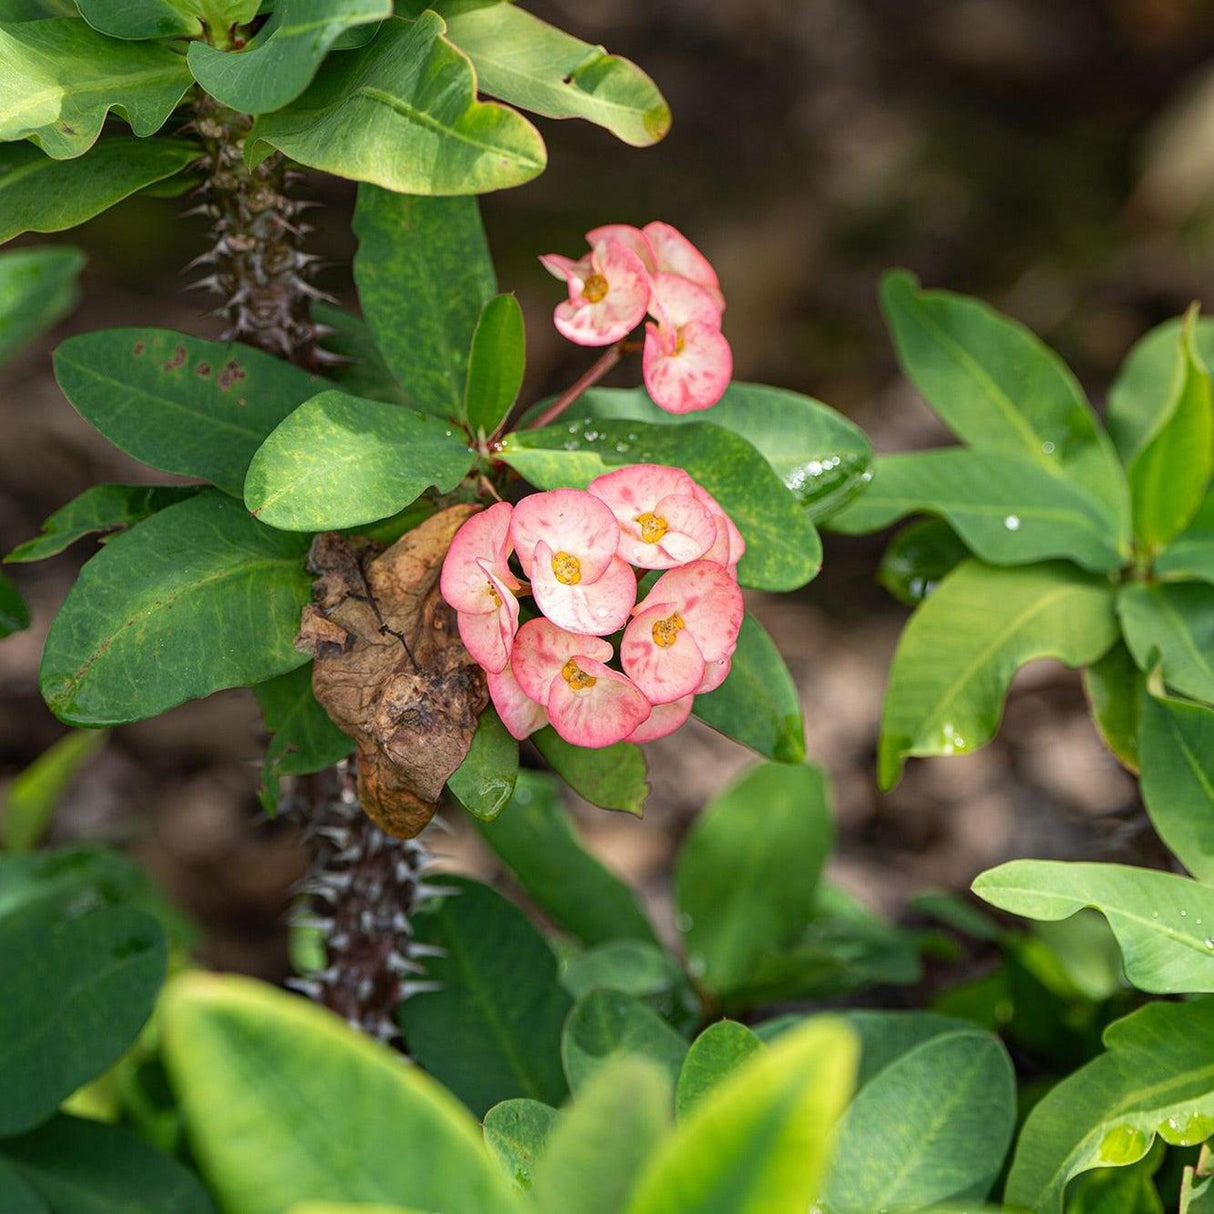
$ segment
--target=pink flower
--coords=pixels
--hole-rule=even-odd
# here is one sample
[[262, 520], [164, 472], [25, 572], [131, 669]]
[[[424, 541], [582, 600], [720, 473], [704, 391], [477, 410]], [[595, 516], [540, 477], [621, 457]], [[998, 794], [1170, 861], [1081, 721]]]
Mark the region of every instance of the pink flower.
[[545, 619], [534, 619], [523, 625], [518, 634], [511, 663], [517, 685], [526, 696], [545, 706], [552, 726], [561, 737], [572, 744], [595, 748], [605, 747], [627, 738], [650, 716], [651, 704], [628, 678], [604, 665], [613, 653], [609, 643], [596, 637], [570, 633]]
[[569, 297], [554, 310], [554, 322], [559, 332], [575, 343], [588, 346], [606, 346], [618, 341], [632, 331], [645, 316], [650, 297], [650, 278], [644, 264], [635, 252], [617, 241], [604, 241], [597, 244], [578, 262], [554, 253], [539, 258], [552, 275], [567, 281]]
[[704, 553], [704, 558], [725, 566], [736, 576], [736, 565], [744, 554], [746, 546], [744, 539], [733, 521], [710, 493], [697, 483], [695, 487], [695, 496], [712, 514], [716, 530], [715, 543]]
[[439, 589], [444, 599], [456, 612], [461, 638], [472, 657], [488, 671], [501, 671], [507, 664], [518, 625], [519, 606], [514, 592], [521, 587], [508, 565], [512, 508], [508, 503], [498, 503], [466, 520], [455, 536], [444, 560]]
[[544, 704], [531, 699], [522, 688], [514, 674], [510, 664], [498, 673], [488, 673], [487, 680], [489, 693], [500, 718], [510, 734], [521, 741], [549, 723], [548, 713]]
[[728, 386], [732, 373], [732, 351], [720, 328], [720, 315], [712, 296], [703, 288], [680, 276], [660, 273], [654, 277], [650, 310], [657, 320], [647, 324], [643, 356], [643, 374], [646, 387], [654, 403], [667, 412], [679, 414], [707, 409], [718, 402]]
[[515, 509], [509, 531], [538, 607], [552, 622], [571, 632], [604, 636], [623, 627], [636, 600], [636, 578], [627, 563], [616, 555], [621, 533], [612, 510], [598, 498], [582, 490], [560, 489], [533, 495], [522, 500]]
[[729, 669], [720, 667], [734, 652], [745, 609], [740, 590], [726, 568], [714, 562], [701, 560], [663, 574], [634, 613], [621, 642], [621, 659], [624, 670], [653, 704], [670, 703], [686, 695], [717, 686]]
[[710, 507], [697, 496], [698, 486], [687, 473], [679, 469], [651, 464], [641, 464], [625, 467], [598, 477], [588, 486], [588, 492], [605, 502], [615, 516], [620, 529], [619, 556], [632, 565], [648, 569], [665, 569], [681, 565], [705, 555], [717, 542], [717, 522]]
[[673, 733], [685, 723], [690, 715], [695, 695], [689, 695], [671, 703], [654, 705], [651, 714], [626, 740], [635, 743], [652, 742]]
[[623, 244], [639, 256], [649, 272], [677, 275], [706, 290], [713, 300], [719, 316], [725, 309], [725, 300], [720, 288], [718, 276], [706, 257], [681, 233], [669, 224], [655, 221], [646, 225], [643, 230], [624, 224], [603, 225], [586, 234], [588, 242], [593, 245], [610, 239]]

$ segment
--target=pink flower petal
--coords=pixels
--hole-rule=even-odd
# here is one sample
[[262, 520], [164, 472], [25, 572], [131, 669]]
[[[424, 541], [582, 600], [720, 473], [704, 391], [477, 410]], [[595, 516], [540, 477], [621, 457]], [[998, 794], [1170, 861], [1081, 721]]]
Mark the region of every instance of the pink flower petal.
[[689, 695], [671, 703], [654, 705], [649, 718], [638, 727], [626, 740], [637, 744], [655, 741], [672, 733], [685, 724], [691, 712], [694, 696]]
[[456, 533], [444, 561], [440, 581], [440, 591], [445, 601], [457, 611], [481, 614], [498, 609], [490, 583], [482, 566], [486, 563], [493, 576], [510, 590], [519, 589], [519, 583], [510, 571], [507, 561], [511, 548], [509, 536], [513, 508], [507, 503], [499, 502], [469, 518]]
[[597, 581], [607, 570], [619, 546], [618, 528], [610, 508], [598, 498], [582, 490], [559, 489], [531, 495], [520, 501], [514, 509], [510, 531], [511, 538], [525, 573], [533, 577], [535, 548], [539, 542], [544, 541], [552, 554], [563, 553], [577, 560], [576, 576], [582, 584]]
[[620, 650], [623, 669], [653, 704], [669, 703], [695, 692], [705, 676], [705, 662], [694, 638], [673, 603], [663, 602], [648, 608], [634, 617], [625, 630]]
[[650, 276], [638, 254], [618, 242], [608, 242], [595, 248], [591, 255], [591, 273], [584, 278], [571, 275], [569, 279], [569, 298], [557, 306], [553, 316], [556, 327], [566, 338], [578, 344], [590, 346], [609, 345], [628, 335], [643, 319], [650, 300]]
[[743, 597], [737, 584], [724, 567], [714, 562], [699, 560], [683, 567], [671, 570], [661, 576], [635, 614], [646, 612], [651, 604], [671, 604], [682, 618], [706, 663], [715, 661], [733, 654], [744, 614]]
[[560, 280], [565, 281], [576, 278], [581, 282], [591, 271], [591, 262], [589, 253], [579, 260], [572, 259], [559, 254], [546, 254], [539, 257], [541, 263], [548, 272]]
[[655, 251], [648, 238], [640, 229], [624, 224], [608, 224], [596, 228], [585, 234], [589, 245], [596, 246], [611, 241], [618, 242], [636, 254], [651, 274], [657, 271], [658, 267]]
[[487, 674], [487, 683], [490, 696], [500, 718], [510, 734], [520, 741], [548, 724], [548, 713], [543, 703], [538, 703], [525, 693], [514, 675], [512, 668], [508, 663], [500, 672]]
[[548, 713], [554, 729], [564, 740], [574, 745], [595, 748], [610, 746], [632, 734], [650, 715], [651, 704], [629, 679], [601, 663], [588, 658], [576, 658], [553, 680], [547, 704]]
[[546, 703], [552, 681], [570, 658], [579, 655], [601, 662], [609, 661], [613, 653], [611, 644], [597, 637], [569, 633], [546, 619], [538, 618], [524, 623], [518, 632], [512, 652], [511, 669], [523, 692], [534, 700]]
[[742, 557], [746, 547], [744, 539], [733, 521], [710, 493], [697, 483], [695, 490], [695, 497], [710, 510], [717, 522], [717, 534], [715, 543], [704, 555], [704, 559], [709, 559], [732, 569]]
[[706, 663], [704, 679], [696, 690], [696, 694], [702, 694], [710, 692], [722, 685], [730, 673], [732, 658], [727, 657]]
[[507, 592], [498, 611], [477, 614], [457, 612], [457, 622], [460, 636], [471, 657], [487, 671], [495, 673], [501, 671], [509, 662], [515, 637], [518, 629], [519, 606], [516, 598]]
[[702, 323], [718, 329], [721, 327], [721, 313], [709, 292], [685, 278], [672, 274], [659, 273], [650, 280], [652, 285], [649, 311], [664, 328], [677, 329], [694, 322]]
[[542, 540], [536, 548], [532, 572], [531, 587], [537, 606], [552, 622], [568, 631], [605, 637], [623, 627], [636, 601], [637, 584], [635, 575], [628, 563], [617, 557], [613, 558], [606, 572], [597, 581], [570, 583], [562, 580], [557, 572], [559, 563]]
[[719, 329], [703, 322], [691, 322], [680, 327], [675, 336], [652, 324], [647, 326], [643, 355], [643, 377], [650, 397], [657, 406], [670, 413], [681, 414], [710, 408], [718, 402], [728, 386], [732, 375], [732, 353], [729, 344]]
[[696, 483], [682, 470], [654, 464], [640, 464], [623, 468], [596, 478], [588, 487], [588, 491], [603, 500], [611, 509], [621, 528], [619, 555], [630, 563], [643, 568], [668, 568], [698, 558], [716, 542], [716, 526], [708, 509], [695, 498]]
[[718, 311], [723, 312], [725, 308], [725, 301], [720, 289], [718, 276], [707, 258], [681, 233], [670, 225], [657, 220], [646, 225], [643, 231], [655, 253], [657, 271], [678, 275], [705, 289], [713, 298]]

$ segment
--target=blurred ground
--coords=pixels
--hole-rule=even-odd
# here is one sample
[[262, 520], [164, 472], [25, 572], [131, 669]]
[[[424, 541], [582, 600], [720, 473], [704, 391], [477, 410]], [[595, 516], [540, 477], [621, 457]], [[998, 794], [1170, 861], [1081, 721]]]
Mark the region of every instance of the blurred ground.
[[[659, 149], [628, 150], [591, 127], [546, 123], [552, 167], [536, 184], [484, 200], [503, 287], [518, 291], [530, 321], [528, 390], [537, 396], [569, 383], [585, 365], [583, 354], [559, 341], [546, 318], [557, 294], [533, 257], [545, 250], [576, 251], [583, 231], [601, 221], [664, 218], [684, 229], [711, 254], [725, 282], [738, 375], [807, 391], [856, 417], [883, 451], [945, 441], [943, 431], [897, 376], [875, 304], [875, 281], [887, 265], [909, 265], [929, 283], [979, 294], [1032, 325], [1064, 354], [1098, 402], [1124, 352], [1140, 331], [1209, 293], [1214, 239], [1200, 201], [1209, 164], [1180, 162], [1158, 124], [1168, 115], [1208, 141], [1214, 122], [1187, 101], [1214, 55], [1214, 11], [1206, 0], [741, 0], [602, 0], [590, 10], [572, 0], [536, 0], [535, 11], [644, 64], [664, 88], [675, 112], [674, 132]], [[1012, 855], [1155, 857], [1155, 842], [1135, 825], [1136, 794], [1087, 725], [1077, 678], [1055, 667], [1030, 668], [1018, 681], [998, 743], [969, 758], [916, 762], [893, 795], [875, 793], [874, 740], [885, 673], [905, 612], [872, 584], [880, 541], [828, 539], [825, 573], [801, 595], [752, 603], [785, 652], [804, 696], [811, 752], [834, 776], [841, 836], [835, 872], [848, 886], [895, 914], [907, 894], [928, 885], [963, 886], [978, 869]], [[250, 696], [231, 692], [119, 731], [60, 812], [57, 835], [128, 841], [205, 928], [212, 962], [276, 976], [286, 966], [280, 908], [301, 864], [291, 828], [255, 817], [259, 721]], [[119, 324], [163, 324], [210, 336], [216, 331], [177, 270], [201, 250], [202, 230], [170, 201], [131, 200], [70, 238], [90, 252], [85, 304], [54, 338], [33, 348], [0, 380], [0, 547], [7, 552], [56, 507], [95, 481], [157, 479], [96, 437], [62, 399], [50, 374], [48, 351], [64, 334]], [[654, 797], [645, 823], [589, 812], [581, 820], [602, 855], [663, 904], [669, 855], [688, 821], [747, 755], [700, 728], [653, 747]], [[0, 645], [0, 781], [19, 769], [62, 732], [36, 694], [41, 639], [89, 544], [16, 574], [36, 609], [34, 629]], [[324, 182], [315, 247], [335, 263], [324, 285], [348, 299], [352, 190]], [[459, 831], [444, 844], [463, 865], [488, 863]]]

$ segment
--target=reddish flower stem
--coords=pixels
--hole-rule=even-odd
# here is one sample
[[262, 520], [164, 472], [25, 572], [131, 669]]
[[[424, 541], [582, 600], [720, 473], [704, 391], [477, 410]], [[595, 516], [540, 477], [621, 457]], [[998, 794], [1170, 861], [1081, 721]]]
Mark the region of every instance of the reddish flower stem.
[[541, 428], [552, 423], [575, 401], [619, 363], [625, 353], [630, 351], [633, 345], [624, 339], [605, 350], [598, 360], [576, 381], [556, 398], [549, 407], [542, 412], [529, 424], [528, 428]]

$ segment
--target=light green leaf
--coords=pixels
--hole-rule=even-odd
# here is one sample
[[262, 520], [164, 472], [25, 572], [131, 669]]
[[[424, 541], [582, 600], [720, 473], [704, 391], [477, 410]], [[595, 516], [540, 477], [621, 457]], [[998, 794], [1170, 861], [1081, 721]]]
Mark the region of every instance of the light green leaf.
[[480, 824], [480, 835], [507, 865], [526, 892], [550, 918], [589, 945], [625, 939], [656, 943], [653, 929], [627, 885], [607, 870], [582, 844], [575, 833], [567, 811], [559, 803], [553, 781], [540, 773], [524, 770], [520, 772], [511, 802], [496, 821]]
[[362, 308], [379, 350], [415, 407], [455, 420], [462, 416], [470, 347], [482, 308], [496, 292], [496, 280], [476, 200], [464, 198], [425, 198], [404, 196], [366, 185], [359, 188], [353, 227], [359, 246], [354, 261], [354, 273]]
[[760, 764], [711, 802], [696, 820], [680, 851], [675, 872], [675, 892], [690, 974], [709, 991], [726, 996], [745, 987], [759, 958], [796, 944], [812, 918], [816, 883], [833, 838], [824, 777], [818, 768], [807, 765]]
[[672, 1090], [688, 1050], [688, 1042], [644, 1002], [622, 992], [600, 988], [587, 993], [575, 1004], [566, 1021], [561, 1041], [560, 1052], [569, 1086], [577, 1094], [595, 1073], [619, 1053], [637, 1055], [659, 1066], [667, 1074]]
[[539, 1214], [619, 1214], [648, 1156], [671, 1128], [672, 1083], [664, 1068], [647, 1059], [625, 1056], [610, 1058], [594, 1072], [556, 1123], [535, 1169], [532, 1195]]
[[1133, 772], [1139, 771], [1139, 732], [1144, 678], [1124, 643], [1120, 641], [1100, 659], [1083, 670], [1082, 677], [1093, 719], [1105, 744], [1120, 762]]
[[346, 30], [381, 21], [392, 14], [392, 0], [284, 0], [280, 0], [266, 24], [243, 50], [226, 52], [199, 41], [190, 43], [187, 59], [193, 76], [209, 94], [236, 111], [256, 115], [278, 110], [295, 100], [310, 84], [327, 53]]
[[247, 978], [192, 973], [173, 980], [161, 1004], [164, 1058], [200, 1169], [224, 1209], [250, 1214], [274, 1214], [303, 1201], [389, 1202], [453, 1214], [519, 1214], [520, 1208], [483, 1146], [479, 1127], [464, 1108], [423, 1071], [321, 1007]]
[[169, 507], [111, 540], [85, 567], [52, 625], [44, 651], [40, 677], [43, 694], [53, 711], [68, 723], [97, 726], [147, 718], [185, 701], [228, 687], [262, 682], [307, 661], [292, 645], [301, 610], [310, 598], [310, 580], [303, 566], [309, 538], [271, 530], [250, 518], [238, 502], [209, 491]]
[[[1067, 1195], [1066, 1214], [1125, 1214], [1126, 1210], [1138, 1214], [1167, 1214], [1153, 1179], [1163, 1154], [1161, 1143], [1158, 1154], [1152, 1153], [1134, 1165], [1117, 1168], [1099, 1168], [1078, 1176]], [[1186, 1214], [1183, 1200], [1177, 1214]]]
[[181, 37], [197, 38], [203, 31], [197, 4], [187, 0], [76, 0], [81, 16], [98, 32], [117, 39], [140, 40]]
[[1117, 606], [1126, 642], [1140, 668], [1146, 670], [1159, 661], [1165, 683], [1183, 694], [1208, 703], [1214, 703], [1214, 585], [1203, 583], [1164, 583], [1153, 585], [1131, 584], [1121, 589]]
[[400, 1006], [398, 1017], [410, 1054], [479, 1116], [498, 1101], [522, 1096], [557, 1106], [567, 1093], [560, 1061], [561, 1028], [572, 1001], [556, 981], [556, 960], [542, 936], [521, 911], [489, 887], [472, 881], [443, 879], [458, 892], [414, 919], [416, 939], [443, 952], [427, 961], [426, 979], [438, 984], [439, 989], [414, 995]]
[[1139, 989], [1151, 993], [1214, 991], [1214, 889], [1175, 874], [1114, 864], [1025, 860], [1011, 861], [981, 874], [973, 884], [974, 893], [1001, 909], [1030, 918], [1048, 921], [1065, 919], [1088, 906], [1106, 916], [1121, 948], [1127, 979]]
[[821, 542], [809, 517], [752, 445], [734, 433], [703, 421], [668, 427], [620, 420], [580, 422], [576, 420], [537, 430], [517, 431], [503, 439], [498, 456], [539, 489], [565, 487], [583, 488], [597, 476], [619, 466], [638, 463], [655, 463], [683, 468], [718, 500], [746, 538], [747, 550], [738, 566], [739, 582], [752, 588], [783, 591], [797, 589], [817, 574], [821, 564]]
[[30, 621], [29, 609], [19, 590], [7, 576], [0, 572], [0, 639], [28, 628]]
[[1214, 884], [1214, 709], [1146, 691], [1142, 689], [1140, 747], [1142, 762], [1141, 792], [1152, 823], [1166, 845], [1198, 880]]
[[721, 1020], [710, 1025], [693, 1041], [678, 1078], [676, 1101], [677, 1114], [682, 1120], [715, 1088], [749, 1059], [764, 1048], [764, 1042], [747, 1027], [735, 1021]]
[[256, 450], [280, 421], [324, 386], [324, 381], [247, 345], [210, 342], [163, 329], [107, 329], [70, 338], [55, 349], [55, 374], [65, 395], [81, 415], [117, 446], [135, 458], [167, 472], [205, 478], [233, 497], [242, 496], [246, 469]]
[[279, 423], [252, 457], [244, 483], [244, 502], [254, 516], [279, 530], [312, 532], [357, 526], [388, 517], [405, 508], [431, 485], [444, 493], [458, 486], [475, 459], [464, 438], [439, 419], [397, 405], [357, 398], [331, 389], [308, 399]]
[[848, 534], [860, 534], [884, 528], [909, 514], [928, 513], [942, 517], [977, 557], [995, 565], [1021, 565], [1057, 557], [1070, 558], [1086, 569], [1101, 572], [1114, 570], [1123, 563], [1115, 531], [1099, 503], [1078, 486], [1043, 468], [1039, 462], [1020, 455], [953, 448], [878, 457], [873, 470], [873, 480], [862, 495], [831, 521], [832, 529]]
[[[635, 64], [575, 38], [510, 3], [493, 0], [440, 0], [433, 6], [447, 21], [449, 38], [472, 59], [481, 92], [549, 118], [581, 118], [606, 128], [627, 144], [647, 147], [664, 137], [670, 127], [670, 109], [653, 81]], [[424, 0], [409, 0], [403, 10], [416, 14], [426, 7]]]
[[637, 997], [666, 1019], [674, 1019], [690, 1010], [693, 1015], [698, 1011], [698, 1004], [677, 961], [657, 944], [634, 939], [619, 939], [595, 946], [566, 960], [560, 982], [576, 1000], [596, 989], [610, 989]]
[[577, 794], [600, 808], [623, 811], [641, 817], [649, 791], [646, 762], [642, 748], [631, 743], [621, 742], [605, 748], [591, 749], [575, 746], [565, 741], [549, 726], [534, 734], [531, 740], [550, 767]]
[[1154, 567], [1157, 575], [1166, 579], [1194, 579], [1214, 583], [1214, 488], [1207, 493], [1189, 525], [1156, 559]]
[[558, 1115], [556, 1110], [537, 1101], [520, 1098], [502, 1102], [489, 1109], [483, 1120], [485, 1144], [503, 1172], [522, 1190], [530, 1190], [535, 1165], [545, 1147]]
[[1184, 1003], [1153, 1002], [1105, 1029], [1106, 1051], [1054, 1087], [1031, 1111], [1020, 1135], [1004, 1196], [1009, 1204], [1031, 1208], [1037, 1214], [1062, 1214], [1067, 1183], [1075, 1176], [1095, 1168], [1130, 1165], [1145, 1157], [1157, 1134], [1170, 1144], [1196, 1145], [1214, 1133], [1214, 1071], [1207, 1044], [1214, 1029], [1214, 999]]
[[995, 731], [1013, 674], [1029, 661], [1049, 657], [1074, 667], [1093, 663], [1108, 650], [1118, 636], [1111, 588], [1106, 580], [1059, 562], [1014, 569], [998, 569], [971, 560], [958, 566], [912, 616], [899, 641], [884, 702], [878, 767], [880, 787], [887, 789], [896, 784], [907, 756], [967, 753], [986, 744]]
[[915, 607], [931, 594], [947, 575], [969, 556], [969, 551], [949, 525], [939, 519], [929, 518], [909, 524], [898, 531], [884, 551], [876, 579], [888, 592], [905, 605]]
[[71, 247], [26, 248], [0, 253], [0, 366], [7, 362], [37, 336], [54, 325], [75, 308], [79, 295], [76, 279], [85, 264], [85, 254]]
[[480, 314], [472, 340], [464, 399], [466, 417], [471, 434], [492, 435], [505, 420], [516, 400], [522, 385], [525, 366], [525, 332], [522, 311], [514, 295], [502, 294], [489, 300]]
[[470, 61], [443, 37], [445, 24], [429, 11], [412, 23], [394, 17], [384, 23], [375, 41], [358, 53], [329, 58], [308, 90], [287, 108], [258, 117], [246, 141], [246, 157], [255, 166], [275, 149], [312, 168], [404, 193], [434, 195], [475, 194], [522, 184], [543, 172], [547, 149], [537, 131], [518, 113], [495, 103], [477, 101], [475, 75]]
[[64, 793], [85, 766], [105, 743], [107, 736], [104, 731], [73, 731], [59, 739], [16, 776], [8, 786], [3, 801], [3, 816], [0, 820], [0, 840], [8, 851], [16, 853], [31, 851], [41, 839]]
[[696, 696], [693, 706], [694, 715], [726, 736], [737, 740], [765, 757], [784, 762], [797, 763], [805, 758], [804, 725], [797, 689], [778, 649], [767, 633], [749, 613], [743, 620], [729, 675], [715, 691]]
[[210, 29], [226, 33], [233, 27], [250, 23], [257, 14], [260, 8], [267, 8], [272, 5], [265, 0], [226, 0], [183, 0], [192, 11], [197, 11]]
[[1119, 550], [1129, 551], [1129, 494], [1113, 445], [1096, 420], [1077, 381], [1061, 359], [1022, 326], [976, 300], [942, 291], [922, 291], [913, 275], [900, 271], [888, 274], [882, 283], [881, 301], [904, 372], [936, 412], [961, 440], [977, 450], [1027, 457], [1055, 476], [1073, 481], [1103, 507]]
[[54, 18], [0, 27], [0, 142], [30, 139], [52, 158], [65, 159], [81, 155], [96, 141], [110, 109], [122, 115], [138, 137], [150, 136], [164, 124], [191, 84], [184, 58], [166, 45], [122, 42], [101, 35], [79, 18]]
[[834, 1128], [850, 1097], [857, 1052], [855, 1039], [842, 1023], [824, 1018], [790, 1032], [747, 1062], [703, 1099], [671, 1137], [661, 1144], [639, 1181], [626, 1214], [803, 1214], [817, 1197], [832, 1147]]
[[480, 821], [490, 822], [497, 818], [510, 801], [519, 772], [519, 743], [509, 734], [493, 707], [489, 706], [481, 713], [471, 746], [462, 764], [448, 780], [447, 788], [465, 809]]

